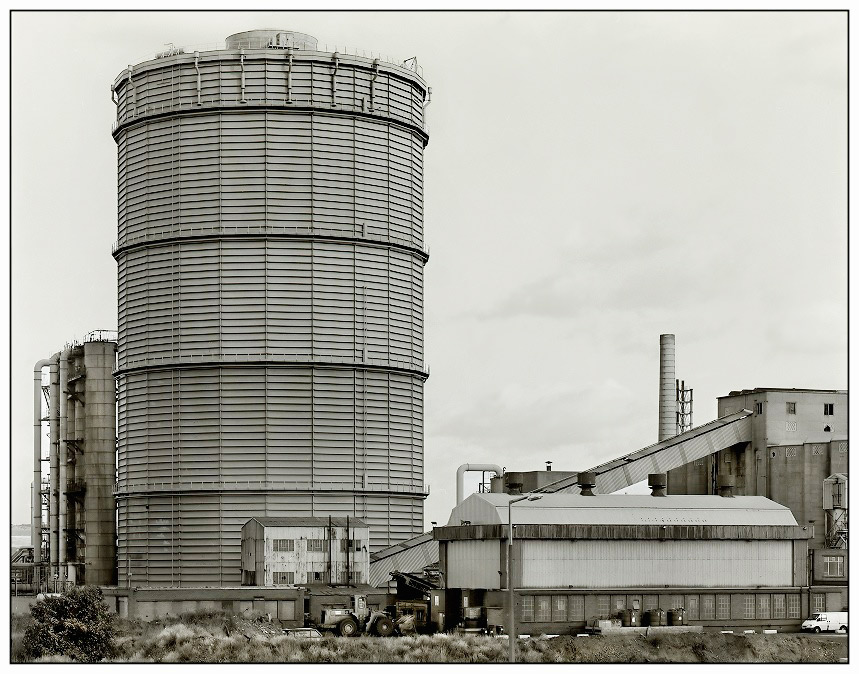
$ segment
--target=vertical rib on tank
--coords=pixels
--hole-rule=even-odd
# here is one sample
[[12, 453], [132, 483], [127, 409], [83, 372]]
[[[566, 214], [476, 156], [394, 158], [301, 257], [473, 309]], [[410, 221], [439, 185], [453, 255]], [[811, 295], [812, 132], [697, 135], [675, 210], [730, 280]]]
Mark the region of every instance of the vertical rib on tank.
[[118, 240], [115, 252], [119, 277], [118, 427], [118, 572], [120, 585], [240, 585], [240, 527], [253, 516], [354, 516], [369, 523], [373, 550], [407, 539], [423, 531], [423, 381], [423, 267], [427, 260], [422, 233], [423, 151], [428, 139], [422, 122], [427, 86], [413, 70], [368, 58], [318, 51], [313, 37], [284, 31], [253, 31], [228, 38], [226, 50], [169, 54], [125, 69], [112, 86], [118, 119], [113, 134], [118, 146]]

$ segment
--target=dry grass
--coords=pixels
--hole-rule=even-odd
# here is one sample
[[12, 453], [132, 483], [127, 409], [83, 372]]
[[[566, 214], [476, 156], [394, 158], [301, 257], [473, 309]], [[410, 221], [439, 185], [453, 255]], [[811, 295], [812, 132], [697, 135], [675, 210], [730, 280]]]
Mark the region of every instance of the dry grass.
[[[371, 637], [345, 638], [328, 635], [321, 640], [304, 640], [282, 635], [278, 626], [259, 617], [248, 619], [216, 613], [182, 615], [177, 619], [150, 622], [117, 620], [116, 662], [148, 662], [213, 663], [217, 662], [282, 663], [298, 662], [305, 663], [506, 663], [508, 656], [507, 641], [482, 636], [441, 634], [382, 638]], [[659, 635], [647, 637], [640, 635], [611, 635], [583, 638], [565, 636], [547, 640], [534, 639], [521, 641], [518, 646], [518, 661], [525, 663], [646, 663], [669, 662], [684, 663], [783, 662], [836, 662], [847, 655], [847, 639], [816, 639], [794, 634], [760, 635], [725, 635], [713, 632]], [[16, 644], [26, 627], [26, 620], [12, 620], [12, 660], [15, 661]], [[50, 661], [63, 662], [60, 657]]]

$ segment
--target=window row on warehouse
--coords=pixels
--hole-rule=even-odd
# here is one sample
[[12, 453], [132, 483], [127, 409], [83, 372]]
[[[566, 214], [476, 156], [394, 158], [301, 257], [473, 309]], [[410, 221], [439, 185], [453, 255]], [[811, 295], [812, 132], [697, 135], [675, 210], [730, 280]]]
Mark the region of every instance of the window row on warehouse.
[[[799, 619], [803, 613], [800, 593], [768, 593], [649, 594], [627, 595], [541, 594], [521, 596], [521, 619], [523, 623], [534, 622], [582, 622], [595, 618], [615, 618], [620, 612], [630, 609], [645, 611], [661, 609], [666, 611], [683, 609], [687, 621], [762, 620], [776, 620]], [[823, 599], [825, 607], [825, 595], [820, 595]]]
[[[313, 538], [299, 539], [286, 539], [278, 538], [272, 539], [272, 552], [295, 552], [297, 543], [300, 550], [303, 543], [307, 552], [323, 552], [327, 550], [327, 530], [324, 538], [318, 539]], [[342, 552], [346, 552], [350, 550], [360, 550], [365, 542], [358, 538], [347, 539], [342, 537], [336, 547]]]

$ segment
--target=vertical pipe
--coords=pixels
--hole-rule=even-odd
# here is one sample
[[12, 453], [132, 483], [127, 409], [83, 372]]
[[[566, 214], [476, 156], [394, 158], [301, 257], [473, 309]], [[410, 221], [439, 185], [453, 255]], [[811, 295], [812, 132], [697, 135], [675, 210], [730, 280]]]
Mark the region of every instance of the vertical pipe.
[[292, 78], [293, 56], [293, 52], [292, 47], [287, 47], [287, 92], [286, 103], [291, 103], [293, 102], [291, 94], [292, 92]]
[[59, 503], [58, 522], [58, 570], [61, 588], [66, 580], [67, 521], [67, 492], [66, 488], [68, 451], [67, 440], [69, 436], [68, 423], [68, 363], [71, 350], [67, 348], [62, 352], [59, 367], [59, 431], [60, 439], [58, 463], [59, 463], [58, 476], [59, 491], [58, 498]]
[[67, 512], [67, 522], [69, 530], [69, 537], [73, 542], [72, 548], [74, 555], [68, 559], [68, 580], [75, 584], [84, 583], [82, 559], [85, 540], [81, 540], [86, 514], [79, 499], [80, 495], [78, 490], [84, 482], [85, 471], [84, 436], [85, 411], [84, 386], [82, 376], [84, 372], [82, 358], [83, 347], [78, 346], [73, 349], [72, 367], [70, 369], [70, 377], [77, 378], [70, 387], [71, 425], [69, 429], [73, 445], [73, 451], [67, 459], [67, 480], [74, 485], [75, 495], [69, 500], [70, 514]]
[[514, 502], [522, 499], [511, 499], [508, 503], [508, 543], [506, 559], [506, 566], [508, 597], [508, 622], [509, 662], [515, 663], [515, 612], [514, 585], [512, 577], [512, 563], [514, 532], [512, 520], [512, 506]]
[[379, 60], [375, 59], [373, 62], [373, 75], [370, 84], [370, 112], [374, 112], [375, 100], [375, 84], [379, 74]]
[[195, 57], [194, 64], [195, 69], [197, 78], [197, 105], [202, 107], [201, 94], [201, 75], [199, 67], [199, 52], [195, 51], [194, 56]]
[[132, 77], [132, 67], [133, 66], [129, 65], [127, 70], [128, 74], [128, 87], [130, 95], [130, 102], [132, 106], [133, 112], [132, 116], [136, 116], [136, 92], [134, 84]]
[[64, 488], [66, 493], [66, 526], [65, 531], [66, 581], [73, 583], [75, 578], [74, 567], [74, 549], [73, 542], [76, 514], [75, 502], [68, 492], [69, 484], [75, 481], [75, 443], [76, 423], [75, 382], [69, 380], [75, 376], [76, 363], [74, 346], [69, 353], [67, 376], [67, 388], [66, 392], [67, 402], [66, 444], [67, 451], [66, 455]]
[[335, 52], [333, 55], [333, 61], [332, 84], [332, 107], [336, 107], [337, 76], [339, 65], [339, 54]]
[[675, 336], [671, 334], [662, 334], [660, 338], [660, 372], [659, 395], [659, 434], [658, 441], [662, 441], [675, 436], [677, 432], [677, 413], [675, 373]]
[[31, 540], [34, 550], [34, 573], [33, 580], [34, 588], [38, 591], [41, 584], [40, 566], [42, 561], [41, 538], [42, 521], [41, 504], [41, 454], [42, 414], [41, 410], [42, 390], [42, 368], [49, 366], [53, 363], [53, 359], [43, 359], [36, 362], [34, 370], [34, 438], [32, 502]]
[[244, 59], [245, 61], [244, 49], [242, 49], [240, 55], [241, 77], [241, 103], [246, 103], [245, 95], [246, 81], [245, 76], [245, 72]]
[[49, 410], [50, 438], [49, 458], [50, 456], [49, 489], [49, 544], [50, 566], [50, 578], [53, 584], [58, 575], [58, 544], [59, 540], [58, 531], [59, 479], [58, 475], [59, 467], [58, 453], [59, 449], [59, 366], [60, 353], [56, 353], [50, 368]]

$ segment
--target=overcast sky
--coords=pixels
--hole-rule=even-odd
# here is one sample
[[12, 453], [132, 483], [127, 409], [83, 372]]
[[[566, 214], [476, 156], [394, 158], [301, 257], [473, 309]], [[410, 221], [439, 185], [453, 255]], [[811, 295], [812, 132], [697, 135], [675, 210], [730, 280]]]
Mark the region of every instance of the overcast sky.
[[656, 442], [659, 334], [677, 334], [677, 374], [695, 389], [695, 425], [715, 419], [717, 397], [735, 389], [756, 387], [847, 388], [847, 21], [845, 13], [15, 13], [12, 18], [12, 522], [29, 522], [29, 486], [32, 479], [32, 365], [93, 329], [116, 328], [116, 265], [109, 251], [116, 237], [116, 146], [109, 132], [116, 113], [108, 88], [125, 66], [150, 58], [166, 44], [213, 44], [242, 29], [276, 28], [310, 33], [329, 46], [356, 47], [405, 59], [416, 55], [433, 92], [428, 114], [430, 141], [425, 153], [425, 232], [431, 255], [425, 276], [426, 360], [432, 371], [425, 390], [426, 521], [446, 522], [454, 500], [455, 469], [461, 463], [491, 462], [516, 470], [537, 470], [549, 459], [557, 470], [579, 470]]

